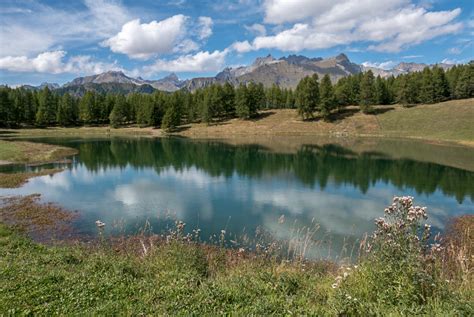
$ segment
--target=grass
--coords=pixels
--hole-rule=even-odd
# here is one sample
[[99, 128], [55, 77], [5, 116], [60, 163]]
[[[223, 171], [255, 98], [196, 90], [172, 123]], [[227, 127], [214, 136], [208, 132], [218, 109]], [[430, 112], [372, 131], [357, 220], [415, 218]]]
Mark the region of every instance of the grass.
[[[454, 262], [445, 270], [458, 273], [447, 282], [444, 273], [431, 269], [442, 257], [433, 262], [423, 254], [411, 251], [422, 246], [415, 242], [405, 249], [386, 249], [391, 243], [379, 243], [385, 253], [374, 252], [360, 259], [357, 266], [337, 266], [326, 263], [294, 261], [281, 261], [274, 257], [264, 257], [248, 253], [240, 253], [176, 239], [159, 243], [143, 235], [129, 239], [119, 247], [110, 240], [102, 239], [95, 244], [73, 243], [66, 245], [47, 246], [37, 243], [3, 224], [0, 226], [0, 315], [77, 315], [222, 315], [226, 314], [247, 315], [312, 315], [325, 316], [382, 315], [399, 316], [420, 314], [434, 316], [472, 315], [473, 285], [470, 264], [472, 253], [466, 253], [460, 263], [468, 264], [467, 271], [455, 270], [461, 264]], [[465, 243], [472, 246], [471, 236], [462, 230], [472, 230], [474, 222], [472, 217], [461, 222], [462, 231], [455, 234], [464, 235], [465, 239], [452, 241], [453, 245]], [[397, 256], [415, 260], [400, 260]]]
[[45, 169], [37, 172], [33, 172], [11, 173], [0, 173], [0, 188], [17, 188], [21, 186], [27, 182], [30, 178], [48, 175], [52, 175], [59, 172], [64, 171], [61, 169]]
[[393, 110], [377, 116], [380, 126], [380, 130], [384, 135], [402, 137], [419, 138], [437, 140], [443, 140], [459, 142], [474, 145], [474, 127], [473, 123], [474, 117], [474, 99], [465, 99], [463, 100], [457, 100], [431, 105], [421, 105], [406, 109], [397, 107]]
[[0, 140], [0, 163], [43, 163], [56, 161], [72, 155], [77, 154], [77, 150], [65, 147], [41, 143], [18, 141], [10, 141]]

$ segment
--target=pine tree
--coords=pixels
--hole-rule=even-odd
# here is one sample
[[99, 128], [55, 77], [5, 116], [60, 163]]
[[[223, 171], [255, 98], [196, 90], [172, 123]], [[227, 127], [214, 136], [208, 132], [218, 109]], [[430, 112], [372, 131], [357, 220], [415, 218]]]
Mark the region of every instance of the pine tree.
[[79, 119], [84, 123], [88, 124], [93, 123], [93, 122], [95, 118], [94, 114], [95, 112], [95, 95], [93, 92], [89, 91], [84, 94], [79, 103]]
[[66, 126], [71, 125], [74, 121], [74, 109], [73, 100], [71, 96], [67, 93], [61, 97], [59, 101], [57, 115], [57, 119], [56, 119], [59, 125]]
[[377, 76], [375, 83], [375, 98], [376, 104], [385, 105], [389, 104], [389, 95], [386, 83], [385, 82], [380, 76]]
[[231, 118], [235, 116], [235, 92], [234, 88], [230, 83], [226, 82], [223, 87], [222, 94], [223, 94], [222, 99], [224, 115], [229, 118]]
[[334, 92], [330, 78], [327, 73], [323, 78], [319, 87], [320, 95], [320, 99], [319, 110], [324, 120], [328, 120], [330, 116], [332, 110], [335, 106], [335, 99]]
[[9, 126], [9, 117], [10, 117], [9, 113], [11, 108], [12, 108], [12, 103], [9, 97], [9, 94], [7, 88], [0, 88], [0, 126], [6, 127]]
[[243, 119], [247, 119], [250, 118], [251, 114], [249, 106], [250, 102], [249, 100], [250, 98], [247, 86], [243, 84], [239, 84], [241, 85], [236, 89], [236, 98], [235, 102], [236, 106], [236, 114], [239, 118]]
[[372, 113], [373, 109], [372, 105], [374, 105], [376, 100], [375, 99], [375, 93], [374, 76], [371, 69], [363, 74], [361, 79], [359, 96], [360, 102], [360, 107], [363, 113]]
[[115, 99], [114, 107], [110, 114], [109, 118], [110, 120], [110, 124], [113, 128], [117, 128], [121, 125], [127, 122], [127, 107], [128, 105], [126, 99], [123, 95], [117, 95]]
[[421, 74], [421, 84], [419, 97], [421, 102], [424, 103], [430, 104], [435, 102], [435, 94], [433, 80], [433, 74], [430, 68], [426, 66]]
[[38, 107], [36, 115], [36, 123], [40, 126], [48, 126], [54, 123], [55, 119], [56, 106], [54, 98], [51, 92], [48, 87], [46, 87], [38, 93]]
[[298, 83], [295, 93], [295, 102], [298, 109], [298, 113], [302, 118], [303, 120], [313, 118], [319, 103], [319, 89], [318, 78], [317, 74], [312, 75], [314, 76], [304, 78]]
[[460, 73], [458, 81], [456, 85], [455, 92], [455, 96], [457, 99], [474, 97], [474, 63], [472, 62], [469, 64], [464, 66]]
[[447, 100], [450, 94], [449, 89], [449, 84], [444, 71], [443, 69], [437, 66], [435, 66], [432, 71], [433, 77], [433, 101], [436, 102], [441, 102]]
[[181, 116], [179, 102], [179, 97], [178, 97], [175, 92], [168, 100], [167, 110], [166, 111], [163, 117], [161, 128], [167, 132], [171, 132], [176, 129], [179, 125]]
[[407, 106], [417, 103], [417, 89], [415, 81], [413, 76], [407, 75], [399, 76], [399, 80], [397, 92], [397, 102], [401, 104], [406, 107]]

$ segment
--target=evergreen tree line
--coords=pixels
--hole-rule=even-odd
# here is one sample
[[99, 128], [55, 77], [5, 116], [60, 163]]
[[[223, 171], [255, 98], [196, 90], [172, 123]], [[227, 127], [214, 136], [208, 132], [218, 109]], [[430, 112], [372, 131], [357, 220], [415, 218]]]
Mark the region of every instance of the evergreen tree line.
[[260, 109], [296, 108], [303, 119], [310, 119], [318, 115], [326, 120], [331, 120], [331, 114], [349, 105], [358, 105], [364, 113], [370, 113], [376, 104], [387, 105], [397, 103], [408, 105], [422, 103], [434, 103], [452, 99], [474, 98], [474, 63], [456, 66], [446, 71], [439, 67], [427, 68], [420, 72], [385, 78], [377, 77], [370, 71], [342, 78], [334, 85], [327, 74], [320, 80], [316, 74], [302, 79], [294, 91], [290, 89], [282, 89], [275, 84], [269, 88], [252, 82], [235, 87], [228, 83], [221, 85], [216, 84], [197, 90], [192, 93], [182, 90], [172, 93], [157, 91], [151, 94], [131, 93], [127, 95], [119, 94], [104, 94], [88, 91], [81, 98], [67, 94], [60, 95], [46, 87], [38, 92], [22, 88], [13, 89], [6, 87], [0, 87], [0, 127], [15, 127], [26, 125], [43, 127], [59, 125], [64, 126], [102, 124], [109, 124], [113, 127], [129, 124], [159, 127], [171, 130], [184, 123], [199, 122], [210, 124], [216, 121], [235, 117], [246, 119], [254, 117]]

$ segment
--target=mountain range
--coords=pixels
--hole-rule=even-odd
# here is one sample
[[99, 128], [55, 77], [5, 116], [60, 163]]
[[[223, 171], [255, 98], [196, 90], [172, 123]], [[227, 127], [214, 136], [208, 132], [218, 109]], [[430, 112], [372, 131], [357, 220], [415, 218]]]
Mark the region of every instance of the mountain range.
[[[276, 59], [271, 55], [257, 58], [251, 65], [232, 68], [226, 68], [213, 77], [203, 77], [181, 80], [173, 73], [161, 79], [155, 80], [146, 80], [140, 77], [134, 78], [126, 75], [120, 71], [110, 71], [95, 75], [77, 78], [61, 86], [54, 84], [44, 83], [37, 87], [24, 85], [23, 88], [34, 89], [41, 89], [46, 85], [51, 89], [56, 90], [60, 93], [68, 93], [76, 95], [82, 95], [89, 90], [104, 93], [108, 92], [121, 93], [137, 92], [150, 93], [156, 90], [171, 92], [183, 89], [191, 91], [216, 83], [222, 84], [226, 82], [236, 85], [252, 82], [262, 83], [266, 87], [276, 84], [283, 88], [295, 88], [299, 81], [306, 76], [316, 73], [321, 77], [328, 73], [333, 82], [344, 77], [365, 71], [372, 70], [376, 76], [386, 77], [399, 75], [423, 70], [426, 66], [434, 66], [420, 63], [400, 63], [391, 69], [384, 69], [359, 65], [350, 61], [346, 54], [340, 54], [334, 57], [326, 58], [310, 58], [299, 55], [291, 55]], [[448, 64], [436, 64], [446, 70], [454, 65]]]

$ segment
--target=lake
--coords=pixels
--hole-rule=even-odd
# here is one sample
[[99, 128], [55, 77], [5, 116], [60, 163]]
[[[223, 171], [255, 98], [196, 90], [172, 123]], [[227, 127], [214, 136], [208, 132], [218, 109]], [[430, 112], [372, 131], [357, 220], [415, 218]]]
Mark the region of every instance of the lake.
[[[372, 220], [383, 215], [384, 207], [390, 204], [394, 195], [414, 195], [416, 204], [428, 207], [429, 221], [436, 231], [443, 231], [450, 217], [474, 213], [474, 149], [452, 146], [452, 147], [400, 140], [342, 140], [318, 142], [317, 140], [272, 138], [263, 142], [246, 142], [171, 138], [156, 139], [140, 138], [82, 139], [78, 138], [50, 138], [30, 140], [69, 146], [80, 150], [70, 163], [53, 165], [67, 168], [64, 172], [32, 179], [19, 189], [0, 189], [0, 195], [41, 193], [43, 201], [54, 202], [70, 210], [77, 210], [80, 216], [73, 225], [80, 234], [97, 235], [96, 220], [106, 222], [105, 234], [136, 233], [148, 222], [153, 232], [162, 233], [173, 227], [176, 220], [185, 221], [187, 231], [197, 228], [201, 229], [201, 238], [206, 241], [218, 239], [223, 229], [228, 243], [238, 246], [255, 244], [257, 239], [291, 239], [305, 234], [300, 228], [319, 228], [312, 239], [319, 241], [307, 252], [309, 257], [328, 257], [349, 256], [361, 237], [374, 228]], [[39, 167], [15, 166], [3, 166], [0, 171], [35, 169]]]

